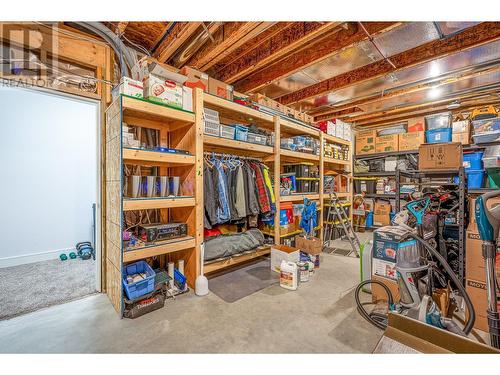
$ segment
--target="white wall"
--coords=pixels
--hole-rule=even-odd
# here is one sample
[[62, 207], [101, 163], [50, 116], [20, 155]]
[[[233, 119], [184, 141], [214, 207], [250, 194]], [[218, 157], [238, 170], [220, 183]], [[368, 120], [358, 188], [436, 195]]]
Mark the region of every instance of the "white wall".
[[31, 90], [0, 87], [0, 234], [0, 267], [59, 257], [59, 252], [67, 252], [74, 247], [76, 242], [92, 239], [92, 203], [97, 202], [97, 161], [98, 107], [97, 103]]

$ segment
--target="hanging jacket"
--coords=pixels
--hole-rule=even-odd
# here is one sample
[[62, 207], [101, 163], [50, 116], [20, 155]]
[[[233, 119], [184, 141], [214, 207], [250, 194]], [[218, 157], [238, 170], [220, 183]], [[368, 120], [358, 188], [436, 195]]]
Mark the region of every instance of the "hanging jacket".
[[224, 170], [222, 162], [218, 159], [214, 159], [214, 164], [217, 171], [217, 186], [219, 206], [217, 209], [217, 223], [224, 223], [230, 219], [230, 212], [228, 198], [228, 190], [227, 177]]
[[271, 211], [270, 203], [267, 191], [262, 173], [260, 167], [255, 163], [250, 163], [251, 168], [255, 171], [255, 178], [257, 190], [257, 196], [259, 204], [261, 211], [261, 213], [265, 213]]
[[247, 210], [246, 205], [245, 191], [244, 182], [244, 177], [243, 175], [242, 166], [238, 166], [236, 170], [236, 182], [235, 187], [236, 193], [235, 208], [237, 212], [237, 215], [239, 218], [243, 218], [247, 216], [246, 211]]
[[243, 169], [245, 179], [244, 182], [246, 181], [245, 185], [246, 191], [245, 195], [249, 202], [246, 202], [247, 212], [247, 216], [252, 215], [256, 215], [260, 213], [260, 209], [257, 194], [256, 179], [254, 170], [250, 166], [249, 162], [244, 162]]
[[204, 166], [204, 228], [211, 229], [213, 225], [217, 223], [217, 208], [216, 203], [217, 199], [216, 195], [218, 194], [215, 190], [213, 175], [212, 169], [206, 164]]
[[274, 192], [269, 174], [269, 169], [266, 165], [262, 164], [261, 164], [265, 185], [266, 185], [271, 202], [271, 203], [275, 203], [275, 197]]

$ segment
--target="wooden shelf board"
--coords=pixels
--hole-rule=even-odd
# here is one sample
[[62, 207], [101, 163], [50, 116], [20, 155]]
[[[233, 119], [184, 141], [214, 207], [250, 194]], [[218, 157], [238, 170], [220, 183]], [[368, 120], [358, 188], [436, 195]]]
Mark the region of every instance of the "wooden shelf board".
[[315, 155], [311, 154], [288, 150], [286, 149], [281, 149], [280, 152], [281, 159], [283, 162], [292, 161], [314, 161], [319, 162], [319, 155]]
[[141, 164], [150, 165], [155, 165], [172, 164], [177, 166], [188, 165], [193, 165], [195, 162], [195, 157], [192, 155], [175, 154], [153, 151], [137, 149], [127, 148], [123, 148], [123, 160], [126, 162], [136, 162]]
[[242, 123], [246, 124], [253, 123], [260, 127], [263, 127], [269, 129], [274, 129], [274, 120], [273, 116], [231, 101], [206, 93], [203, 94], [204, 101], [204, 106], [219, 112], [219, 117], [232, 120], [236, 123]]
[[263, 155], [272, 155], [274, 151], [273, 147], [250, 143], [212, 136], [204, 134], [203, 136], [203, 140], [205, 147], [205, 151], [224, 152], [229, 152], [233, 153], [236, 151], [241, 151], [242, 154], [250, 156]]
[[283, 118], [280, 118], [280, 122], [281, 128], [282, 133], [293, 135], [308, 135], [319, 139], [320, 134], [320, 130], [312, 127], [301, 125]]
[[343, 165], [351, 165], [352, 162], [349, 160], [341, 160], [332, 158], [325, 156], [323, 158], [324, 163], [334, 164]]
[[339, 144], [346, 145], [350, 146], [352, 142], [324, 133], [323, 136], [323, 138], [327, 141], [331, 143], [335, 143]]
[[196, 247], [196, 243], [194, 238], [190, 236], [185, 236], [187, 237], [183, 237], [165, 241], [162, 241], [161, 244], [154, 245], [132, 250], [126, 251], [123, 252], [123, 263], [130, 262], [155, 256], [163, 255], [175, 252], [192, 248]]
[[280, 196], [280, 201], [282, 202], [299, 201], [303, 201], [304, 198], [307, 198], [311, 200], [318, 200], [319, 198], [319, 194], [313, 194], [315, 193], [310, 194], [306, 193], [304, 194], [294, 194], [290, 195]]
[[188, 207], [194, 207], [196, 204], [194, 197], [167, 197], [163, 198], [124, 198], [123, 203], [123, 210], [126, 211], [136, 210], [157, 209], [167, 208]]
[[238, 256], [234, 256], [223, 260], [211, 262], [204, 265], [204, 273], [206, 274], [226, 268], [262, 256], [270, 254], [271, 250], [271, 246], [262, 246], [264, 247], [257, 248], [255, 252], [245, 254]]
[[[337, 197], [340, 198], [351, 197], [351, 193], [349, 192], [336, 192]], [[324, 194], [324, 198], [325, 200], [329, 199], [329, 195], [326, 191]]]
[[128, 96], [122, 95], [122, 104], [124, 116], [131, 116], [157, 122], [177, 122], [184, 123], [187, 125], [195, 122], [195, 117], [194, 113], [171, 107], [157, 103], [151, 102], [144, 99], [130, 97]]

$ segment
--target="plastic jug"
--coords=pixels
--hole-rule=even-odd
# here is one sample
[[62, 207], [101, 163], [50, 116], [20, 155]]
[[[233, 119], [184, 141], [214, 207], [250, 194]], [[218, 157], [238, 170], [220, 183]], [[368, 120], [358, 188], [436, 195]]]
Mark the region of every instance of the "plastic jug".
[[297, 264], [283, 260], [280, 265], [280, 286], [286, 289], [292, 290], [296, 290], [298, 287], [299, 277], [298, 268]]

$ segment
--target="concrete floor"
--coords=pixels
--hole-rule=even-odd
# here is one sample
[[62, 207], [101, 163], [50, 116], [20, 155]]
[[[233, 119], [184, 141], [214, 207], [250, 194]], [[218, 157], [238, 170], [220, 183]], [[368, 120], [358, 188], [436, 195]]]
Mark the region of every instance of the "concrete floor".
[[323, 254], [321, 267], [310, 282], [302, 284], [297, 291], [289, 291], [274, 285], [233, 303], [227, 303], [213, 294], [203, 297], [197, 297], [192, 293], [180, 297], [174, 301], [169, 300], [164, 308], [134, 320], [119, 318], [105, 295], [97, 295], [0, 322], [0, 352], [5, 353], [370, 353], [383, 333], [362, 319], [355, 309], [353, 289], [359, 280], [359, 259]]

